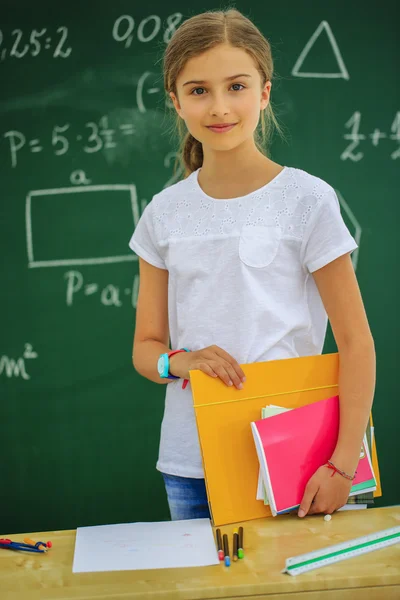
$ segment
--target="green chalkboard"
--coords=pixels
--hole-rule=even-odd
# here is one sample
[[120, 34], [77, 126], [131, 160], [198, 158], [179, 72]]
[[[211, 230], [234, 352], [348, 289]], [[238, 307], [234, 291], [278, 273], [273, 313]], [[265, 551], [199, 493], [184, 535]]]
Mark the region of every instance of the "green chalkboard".
[[[165, 388], [144, 380], [132, 369], [131, 356], [139, 266], [127, 243], [143, 209], [153, 195], [180, 178], [173, 170], [176, 146], [170, 132], [172, 121], [164, 95], [161, 68], [162, 51], [178, 25], [196, 12], [220, 7], [212, 3], [154, 2], [144, 7], [126, 0], [92, 5], [73, 0], [56, 6], [48, 0], [11, 2], [2, 0], [0, 11], [0, 155], [1, 187], [0, 238], [3, 246], [1, 271], [0, 400], [1, 445], [0, 474], [0, 533], [71, 528], [86, 525], [169, 518], [161, 476], [155, 469]], [[374, 415], [384, 494], [378, 505], [400, 503], [400, 490], [394, 457], [399, 455], [397, 372], [399, 333], [395, 284], [399, 211], [400, 117], [398, 78], [399, 39], [395, 28], [397, 3], [387, 2], [384, 9], [373, 1], [335, 2], [309, 1], [261, 4], [248, 10], [245, 1], [235, 5], [255, 22], [272, 43], [277, 76], [273, 89], [273, 103], [288, 140], [274, 139], [270, 154], [275, 161], [304, 169], [327, 180], [338, 191], [345, 220], [361, 246], [353, 256], [376, 345], [378, 376]], [[332, 351], [335, 345], [330, 333], [325, 350]]]

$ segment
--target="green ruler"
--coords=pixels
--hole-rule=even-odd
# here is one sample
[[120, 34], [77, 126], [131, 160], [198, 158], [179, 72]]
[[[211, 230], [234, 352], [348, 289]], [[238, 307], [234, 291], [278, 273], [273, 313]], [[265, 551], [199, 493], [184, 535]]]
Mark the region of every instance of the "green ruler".
[[294, 576], [315, 569], [386, 547], [400, 542], [400, 527], [395, 527], [390, 529], [380, 531], [364, 536], [308, 553], [287, 559], [285, 568], [281, 573], [287, 573]]

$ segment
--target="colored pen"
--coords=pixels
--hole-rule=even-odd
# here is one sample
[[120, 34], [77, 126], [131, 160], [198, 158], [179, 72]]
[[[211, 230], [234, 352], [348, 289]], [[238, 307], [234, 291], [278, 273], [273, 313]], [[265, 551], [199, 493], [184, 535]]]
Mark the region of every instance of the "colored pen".
[[239, 532], [238, 551], [238, 555], [239, 559], [240, 559], [244, 558], [243, 541], [243, 527], [239, 527]]
[[[36, 542], [31, 539], [27, 537], [25, 537], [24, 540], [25, 543], [34, 546], [36, 546]], [[42, 544], [41, 544], [36, 547], [40, 550], [42, 550], [45, 552], [47, 552], [47, 547]]]
[[223, 561], [224, 559], [224, 553], [222, 543], [221, 534], [220, 529], [217, 529], [216, 532], [217, 543], [218, 551], [218, 556], [220, 561]]
[[224, 533], [223, 538], [224, 558], [225, 566], [229, 567], [230, 565], [229, 547], [228, 538], [227, 534], [225, 534]]
[[51, 542], [47, 542], [47, 545], [43, 542], [32, 543], [14, 542], [11, 540], [2, 538], [0, 541], [0, 548], [24, 551], [31, 552], [42, 553], [46, 552], [46, 547], [49, 548], [51, 547]]
[[233, 536], [233, 561], [235, 561], [235, 563], [238, 559], [238, 540], [239, 542], [238, 530], [236, 529], [234, 529]]

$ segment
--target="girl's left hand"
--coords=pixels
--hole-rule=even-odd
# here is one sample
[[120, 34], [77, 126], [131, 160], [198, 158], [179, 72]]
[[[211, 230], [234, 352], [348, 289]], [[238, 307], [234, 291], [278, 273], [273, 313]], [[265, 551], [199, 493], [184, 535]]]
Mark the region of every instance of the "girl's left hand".
[[298, 512], [298, 517], [303, 517], [307, 515], [321, 513], [330, 514], [345, 505], [347, 502], [352, 485], [351, 481], [336, 473], [332, 476], [333, 471], [325, 466], [321, 466], [309, 480]]

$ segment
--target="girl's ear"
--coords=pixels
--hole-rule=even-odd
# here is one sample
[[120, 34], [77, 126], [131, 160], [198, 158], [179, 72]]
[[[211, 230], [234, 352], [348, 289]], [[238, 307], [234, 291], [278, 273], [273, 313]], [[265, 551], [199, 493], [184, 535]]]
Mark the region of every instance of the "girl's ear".
[[269, 103], [271, 90], [272, 84], [270, 81], [267, 81], [262, 91], [261, 98], [261, 110], [263, 110], [267, 107]]
[[178, 99], [174, 93], [170, 91], [169, 95], [178, 114], [178, 115], [182, 117], [181, 112], [181, 108]]

